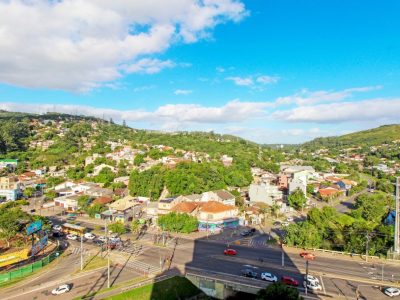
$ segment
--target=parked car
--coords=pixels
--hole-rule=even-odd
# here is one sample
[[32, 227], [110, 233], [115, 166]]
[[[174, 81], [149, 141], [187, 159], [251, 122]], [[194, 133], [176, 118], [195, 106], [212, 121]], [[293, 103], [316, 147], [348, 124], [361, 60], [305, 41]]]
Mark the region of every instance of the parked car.
[[262, 274], [261, 272], [261, 279], [264, 280], [265, 280], [269, 282], [277, 282], [277, 280], [278, 280], [276, 276], [272, 274], [267, 272], [263, 272]]
[[251, 228], [251, 229], [246, 230], [240, 233], [241, 236], [250, 236], [248, 235], [252, 236], [256, 231], [256, 230], [255, 228]]
[[310, 260], [313, 260], [317, 257], [314, 254], [306, 252], [301, 252], [300, 255], [302, 258]]
[[287, 276], [282, 276], [281, 278], [281, 282], [285, 283], [285, 284], [293, 286], [297, 286], [299, 285], [298, 281], [291, 277]]
[[77, 240], [78, 238], [78, 236], [74, 234], [69, 234], [65, 237], [68, 239], [73, 240]]
[[319, 284], [319, 279], [311, 275], [305, 275], [304, 278], [305, 281], [314, 282]]
[[103, 242], [106, 242], [106, 237], [102, 236], [98, 236], [97, 239]]
[[399, 288], [389, 287], [384, 290], [384, 292], [387, 296], [392, 297], [399, 296], [400, 294], [400, 290]]
[[98, 239], [94, 239], [93, 242], [95, 244], [99, 246], [101, 246], [105, 243], [104, 242]]
[[118, 246], [116, 244], [112, 243], [108, 243], [107, 248], [108, 246], [108, 249], [112, 250], [116, 248]]
[[224, 250], [224, 255], [228, 255], [232, 256], [237, 255], [237, 251], [234, 249], [232, 249], [228, 248]]
[[275, 226], [277, 226], [281, 225], [281, 222], [280, 221], [276, 221], [272, 224]]
[[87, 232], [87, 233], [84, 234], [84, 237], [87, 239], [91, 240], [95, 239], [96, 236], [92, 233]]
[[321, 291], [322, 289], [321, 285], [317, 282], [308, 281], [304, 281], [303, 284], [304, 287], [308, 286], [307, 287], [308, 289], [313, 291], [317, 291], [317, 290]]
[[56, 238], [59, 238], [64, 236], [64, 233], [60, 231], [56, 231], [52, 233], [52, 236]]
[[61, 225], [54, 225], [53, 228], [53, 230], [57, 231], [61, 231], [62, 229]]
[[243, 276], [253, 278], [257, 278], [257, 273], [250, 269], [245, 269], [241, 271], [242, 275]]
[[70, 216], [71, 217], [67, 217], [66, 220], [70, 222], [73, 221], [77, 220], [76, 219], [76, 217]]
[[109, 240], [112, 244], [113, 243], [117, 244], [121, 242], [121, 239], [118, 237], [110, 237]]
[[57, 287], [58, 288], [53, 289], [51, 293], [54, 295], [58, 295], [63, 294], [70, 291], [71, 289], [71, 285], [67, 284], [64, 284]]

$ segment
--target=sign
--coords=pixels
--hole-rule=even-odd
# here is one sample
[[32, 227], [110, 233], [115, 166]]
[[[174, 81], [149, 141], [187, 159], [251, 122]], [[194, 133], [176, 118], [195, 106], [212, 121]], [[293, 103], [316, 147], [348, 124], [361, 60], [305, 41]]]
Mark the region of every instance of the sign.
[[0, 256], [0, 267], [2, 267], [19, 262], [28, 258], [28, 255], [29, 249], [24, 249], [19, 251], [3, 255]]
[[45, 235], [35, 244], [33, 246], [31, 250], [31, 256], [33, 256], [40, 252], [42, 250], [47, 246], [48, 241], [48, 237], [49, 236]]
[[30, 223], [26, 229], [27, 235], [30, 235], [40, 230], [41, 230], [42, 226], [42, 221], [40, 220], [33, 222], [31, 224]]

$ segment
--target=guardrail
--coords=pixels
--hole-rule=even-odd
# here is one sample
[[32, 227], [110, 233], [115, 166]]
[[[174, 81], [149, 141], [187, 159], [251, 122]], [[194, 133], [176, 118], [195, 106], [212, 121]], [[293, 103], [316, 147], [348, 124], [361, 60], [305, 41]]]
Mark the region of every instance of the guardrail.
[[[294, 248], [298, 249], [311, 250], [315, 252], [319, 252], [330, 253], [336, 255], [336, 254], [340, 255], [344, 255], [352, 257], [359, 257], [364, 258], [367, 256], [364, 254], [359, 254], [332, 250], [316, 248], [311, 248], [295, 246], [292, 246], [282, 245], [286, 248]], [[377, 256], [368, 255], [367, 259], [368, 258], [377, 259], [382, 259], [381, 257]]]

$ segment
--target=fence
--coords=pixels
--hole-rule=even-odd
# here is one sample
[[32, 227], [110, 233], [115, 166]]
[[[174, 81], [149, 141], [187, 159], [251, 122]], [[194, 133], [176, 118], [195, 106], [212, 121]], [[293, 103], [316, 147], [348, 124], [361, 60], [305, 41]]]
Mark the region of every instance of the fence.
[[55, 251], [46, 257], [40, 260], [7, 273], [0, 274], [0, 285], [17, 278], [21, 278], [26, 276], [42, 268], [47, 265], [59, 256], [59, 253]]

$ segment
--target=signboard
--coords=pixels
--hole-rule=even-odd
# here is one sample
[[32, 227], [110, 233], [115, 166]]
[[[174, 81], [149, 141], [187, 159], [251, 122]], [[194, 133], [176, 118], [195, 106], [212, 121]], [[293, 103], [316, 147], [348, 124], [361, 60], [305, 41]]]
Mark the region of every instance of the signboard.
[[0, 256], [0, 267], [2, 267], [19, 262], [28, 258], [28, 255], [29, 249], [24, 249], [19, 251], [3, 255]]
[[48, 241], [48, 237], [49, 236], [45, 235], [35, 244], [33, 246], [31, 250], [31, 256], [33, 256], [40, 252], [42, 250], [47, 246]]
[[40, 230], [41, 230], [42, 226], [42, 221], [40, 220], [33, 222], [27, 226], [26, 231], [28, 236], [29, 235], [30, 235]]

